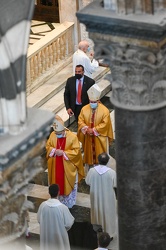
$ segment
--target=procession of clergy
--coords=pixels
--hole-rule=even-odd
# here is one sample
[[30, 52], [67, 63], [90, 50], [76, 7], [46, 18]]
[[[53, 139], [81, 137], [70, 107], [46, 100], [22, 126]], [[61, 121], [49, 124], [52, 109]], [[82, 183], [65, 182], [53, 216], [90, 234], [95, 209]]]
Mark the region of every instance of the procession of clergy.
[[[56, 115], [52, 126], [53, 130], [48, 139], [46, 145], [48, 169], [48, 174], [49, 186], [56, 184], [58, 184], [59, 189], [57, 197], [51, 196], [49, 200], [40, 205], [38, 213], [38, 220], [40, 224], [40, 238], [41, 250], [51, 249], [52, 244], [54, 249], [70, 249], [69, 241], [66, 238], [66, 232], [70, 229], [74, 222], [74, 218], [70, 213], [69, 208], [72, 208], [76, 204], [76, 200], [78, 183], [84, 178], [86, 182], [90, 187], [91, 219], [91, 223], [94, 224], [101, 225], [103, 232], [107, 232], [112, 237], [114, 236], [116, 223], [116, 198], [114, 190], [116, 187], [116, 172], [108, 165], [109, 159], [109, 147], [113, 140], [113, 132], [109, 110], [101, 103], [100, 99], [101, 91], [98, 85], [94, 84], [89, 88], [87, 92], [89, 99], [89, 104], [85, 105], [81, 110], [78, 119], [78, 129], [77, 133], [74, 133], [64, 126], [64, 122], [60, 117]], [[53, 209], [57, 209], [58, 216], [55, 223], [50, 211], [53, 211]], [[50, 214], [52, 218], [48, 226], [46, 225], [49, 220]], [[55, 228], [55, 227], [58, 219], [60, 227]], [[57, 240], [53, 233], [56, 229]], [[66, 205], [68, 208], [68, 212], [66, 212]], [[42, 208], [46, 206], [46, 211]], [[83, 152], [83, 157], [81, 151], [81, 147]], [[64, 224], [64, 228], [62, 228], [62, 224]], [[58, 247], [56, 247], [58, 241]]]

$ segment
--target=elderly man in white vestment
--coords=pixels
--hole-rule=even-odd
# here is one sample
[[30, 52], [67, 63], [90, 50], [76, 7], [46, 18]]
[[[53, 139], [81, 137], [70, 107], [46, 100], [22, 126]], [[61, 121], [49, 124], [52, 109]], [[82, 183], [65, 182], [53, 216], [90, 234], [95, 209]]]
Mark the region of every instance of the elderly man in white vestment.
[[112, 169], [106, 166], [109, 160], [109, 157], [107, 153], [102, 153], [98, 155], [98, 159], [99, 165], [94, 166], [96, 167], [90, 169], [87, 175], [85, 180], [88, 185], [90, 185], [90, 191], [91, 213], [91, 223], [93, 224], [97, 224], [102, 226], [104, 232], [106, 232], [112, 237], [114, 236], [116, 228], [116, 201], [115, 190], [117, 186], [116, 183], [116, 172]]
[[89, 77], [92, 78], [92, 73], [98, 68], [99, 64], [97, 60], [93, 59], [91, 60], [86, 53], [88, 52], [90, 48], [89, 46], [89, 42], [85, 40], [82, 41], [81, 40], [78, 46], [78, 50], [73, 54], [73, 75], [75, 75], [75, 69], [76, 65], [80, 65], [81, 64], [84, 68], [84, 74]]
[[61, 203], [58, 199], [59, 190], [59, 186], [57, 184], [53, 184], [49, 186], [49, 193], [51, 197], [51, 198], [41, 204], [37, 213], [37, 219], [40, 224], [40, 250], [70, 250], [70, 247], [68, 235], [67, 231], [70, 229], [74, 222], [74, 218], [71, 214], [67, 206]]

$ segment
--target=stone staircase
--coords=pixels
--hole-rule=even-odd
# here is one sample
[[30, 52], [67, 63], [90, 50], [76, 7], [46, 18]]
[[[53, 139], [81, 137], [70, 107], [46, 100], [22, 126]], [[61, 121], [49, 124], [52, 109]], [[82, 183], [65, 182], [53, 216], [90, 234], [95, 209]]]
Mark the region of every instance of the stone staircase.
[[[49, 198], [48, 190], [48, 186], [46, 185], [37, 184], [37, 181], [35, 184], [29, 183], [28, 188], [28, 195], [27, 193], [28, 200], [32, 202], [34, 206], [34, 208], [29, 211], [29, 224], [30, 238], [27, 239], [26, 242], [27, 245], [33, 248], [33, 250], [39, 250], [40, 248], [40, 229], [39, 224], [37, 221], [37, 212], [39, 207], [41, 203]], [[78, 185], [78, 189], [76, 203], [70, 210], [75, 219], [75, 222], [90, 222], [90, 198], [89, 191], [90, 189], [88, 185], [86, 185], [84, 178]], [[117, 244], [118, 239], [116, 235], [115, 238], [111, 244], [111, 250], [118, 250], [118, 242]], [[47, 171], [45, 171], [41, 173], [44, 179], [47, 178]], [[77, 250], [71, 246], [71, 250]], [[39, 179], [40, 180], [41, 178], [41, 174]]]
[[[37, 212], [39, 207], [41, 203], [51, 197], [49, 196], [48, 191], [48, 186], [46, 186], [35, 184], [29, 183], [28, 188], [28, 201], [29, 199], [32, 203], [33, 201], [34, 208], [31, 210], [36, 213]], [[86, 188], [86, 185], [84, 180], [82, 180], [79, 184], [78, 190], [77, 194], [76, 205], [79, 206], [90, 208], [89, 190], [89, 188]], [[84, 186], [86, 190], [83, 191], [83, 186]]]
[[[41, 78], [37, 79], [31, 83], [31, 87], [30, 90], [27, 90], [27, 107], [34, 107], [50, 111], [62, 117], [65, 122], [65, 126], [69, 125], [74, 121], [74, 117], [70, 118], [70, 122], [65, 108], [63, 95], [66, 82], [67, 79], [72, 76], [73, 69], [72, 68], [72, 55], [66, 59], [60, 60], [56, 64], [56, 68], [55, 66], [50, 68], [43, 73]], [[64, 30], [63, 24], [57, 23], [49, 23], [41, 21], [32, 20], [31, 26], [31, 30], [29, 42], [29, 47], [33, 48], [33, 51], [39, 47], [43, 46], [44, 41], [44, 37], [49, 33], [54, 30], [58, 30], [62, 26], [61, 30]], [[110, 69], [106, 67], [100, 67], [92, 74], [92, 77], [101, 88], [102, 92], [101, 98], [105, 95], [110, 91], [111, 87], [110, 82], [104, 77], [111, 74]], [[34, 46], [38, 40], [40, 43], [35, 48]]]
[[[66, 82], [67, 78], [72, 77], [72, 63], [70, 63], [59, 72], [54, 75], [49, 79], [45, 81], [46, 82], [31, 93], [31, 94], [27, 96], [27, 107], [35, 107], [41, 109], [47, 110], [62, 117], [65, 122], [65, 126], [69, 126], [74, 122], [74, 118], [70, 119], [69, 118], [65, 108], [63, 96]], [[29, 200], [33, 203], [34, 209], [29, 212], [30, 221], [29, 224], [29, 228], [31, 235], [30, 239], [27, 240], [27, 245], [31, 246], [35, 250], [39, 250], [39, 225], [37, 221], [37, 215], [36, 215], [39, 205], [45, 200], [49, 198], [48, 190], [47, 169], [41, 173], [36, 176], [32, 183], [29, 184], [29, 190], [27, 195]], [[86, 185], [85, 180], [82, 180], [78, 187], [78, 193], [77, 197], [76, 204], [71, 210], [76, 222], [85, 221], [90, 221], [90, 207], [89, 186]], [[101, 98], [111, 91], [111, 85], [108, 79], [111, 73], [109, 68], [103, 67], [99, 67], [92, 77], [100, 87], [102, 91]], [[34, 247], [33, 241], [37, 244]]]
[[[29, 183], [28, 188], [28, 200], [32, 202], [34, 207], [33, 209], [29, 211], [29, 224], [30, 238], [26, 239], [26, 244], [31, 247], [32, 247], [33, 250], [39, 250], [40, 248], [40, 227], [38, 222], [37, 221], [37, 212], [39, 207], [41, 203], [49, 198], [48, 190], [48, 186], [45, 186], [37, 184], [33, 184]], [[80, 184], [78, 186], [78, 191], [77, 195], [76, 204], [70, 210], [75, 219], [75, 222], [85, 222], [89, 221], [90, 223], [90, 201], [89, 190], [89, 186], [86, 185], [85, 180], [82, 180]], [[47, 171], [46, 170], [44, 173], [43, 171], [44, 179], [47, 175]]]
[[[49, 79], [42, 85], [32, 92], [31, 94], [27, 96], [27, 106], [30, 107], [34, 107], [42, 109], [47, 110], [62, 117], [62, 118], [65, 122], [65, 127], [74, 121], [74, 117], [70, 120], [65, 108], [63, 96], [67, 78], [71, 77], [72, 75], [72, 63], [70, 63], [59, 72], [54, 75]], [[102, 91], [102, 97], [108, 93], [110, 91], [111, 87], [110, 82], [104, 78], [110, 74], [111, 74], [110, 69], [105, 67], [100, 66], [93, 75], [93, 78], [100, 87]]]

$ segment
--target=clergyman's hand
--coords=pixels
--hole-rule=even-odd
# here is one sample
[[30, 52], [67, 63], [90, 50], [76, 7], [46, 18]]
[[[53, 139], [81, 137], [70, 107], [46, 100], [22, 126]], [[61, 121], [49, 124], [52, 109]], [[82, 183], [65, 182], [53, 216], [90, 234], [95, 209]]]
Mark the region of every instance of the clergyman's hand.
[[88, 128], [87, 131], [88, 136], [89, 135], [93, 135], [93, 129], [92, 128]]
[[56, 150], [56, 155], [58, 156], [62, 156], [63, 154], [63, 150], [59, 149]]

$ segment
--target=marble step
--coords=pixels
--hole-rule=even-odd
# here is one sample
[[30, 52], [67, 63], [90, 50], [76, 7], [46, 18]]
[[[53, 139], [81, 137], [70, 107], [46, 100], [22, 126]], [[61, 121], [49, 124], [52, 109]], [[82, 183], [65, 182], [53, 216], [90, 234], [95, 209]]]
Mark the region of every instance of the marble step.
[[[65, 122], [65, 126], [72, 123], [74, 121], [74, 117], [70, 118], [70, 120], [65, 108], [63, 94], [64, 96], [64, 90], [67, 78], [68, 78], [73, 75], [72, 74], [72, 63], [70, 63], [59, 72], [53, 76], [47, 81], [32, 93], [31, 94], [27, 96], [27, 106], [30, 107], [35, 107], [50, 111], [59, 115], [60, 115]], [[104, 79], [104, 76], [109, 74], [111, 73], [109, 68], [103, 67], [99, 67], [93, 75], [93, 77], [98, 85], [101, 87], [102, 91], [102, 96], [103, 96], [110, 91], [111, 87], [110, 83], [108, 80]]]
[[[28, 187], [28, 200], [32, 202], [33, 202], [34, 206], [33, 212], [37, 212], [40, 204], [44, 201], [51, 197], [49, 196], [48, 191], [48, 186], [44, 186], [36, 184], [29, 184]], [[75, 207], [77, 206], [79, 207], [86, 208], [90, 209], [90, 198], [89, 194], [83, 193], [78, 192], [77, 195], [76, 203]]]
[[[74, 218], [75, 218], [75, 222], [82, 222], [89, 221], [90, 223], [90, 200], [89, 195], [84, 194], [80, 193], [78, 193], [77, 196], [77, 200], [76, 205], [71, 208], [70, 211]], [[36, 236], [39, 236], [40, 232], [39, 224], [37, 221], [37, 211], [34, 212], [30, 211], [29, 214], [29, 229], [30, 233]]]
[[53, 76], [41, 86], [37, 88], [34, 92], [27, 96], [27, 103], [28, 107], [35, 107], [39, 108], [41, 106], [51, 98], [64, 88], [66, 83], [67, 78], [72, 76], [72, 65], [71, 63], [66, 67], [65, 68], [65, 72], [64, 74], [64, 70], [62, 70]]
[[[48, 169], [45, 169], [45, 170], [36, 175], [31, 182], [33, 184], [35, 184], [48, 187]], [[78, 184], [78, 192], [83, 193], [89, 194], [90, 186], [85, 183], [85, 179], [83, 178]]]
[[32, 234], [38, 236], [40, 235], [40, 228], [39, 224], [37, 220], [37, 213], [31, 212], [29, 212], [29, 228], [30, 234]]
[[[66, 82], [67, 79], [72, 76], [72, 63], [70, 63], [60, 71], [54, 75], [49, 79], [42, 85], [35, 90], [29, 95], [27, 97], [27, 103], [28, 107], [37, 107], [37, 108], [41, 106], [46, 102], [52, 97], [56, 95], [61, 89], [64, 89]], [[109, 68], [101, 67], [100, 66], [94, 74], [93, 73], [93, 78], [97, 81], [106, 74], [109, 70]]]
[[[64, 100], [64, 88], [61, 90], [46, 102], [41, 106], [39, 107], [44, 110], [48, 110], [49, 111], [57, 114], [57, 112], [65, 107]], [[66, 112], [66, 109], [65, 110]]]
[[[111, 88], [112, 88], [110, 83], [109, 80], [108, 80], [104, 78], [111, 74], [110, 70], [109, 72], [106, 73], [103, 77], [96, 81], [97, 85], [98, 84], [102, 91], [101, 96], [101, 98], [105, 96], [106, 94], [110, 92]], [[74, 122], [74, 115], [73, 117], [69, 117], [66, 111], [65, 105], [63, 108], [59, 110], [56, 114], [60, 116], [64, 121], [65, 122], [65, 126], [67, 127]]]

